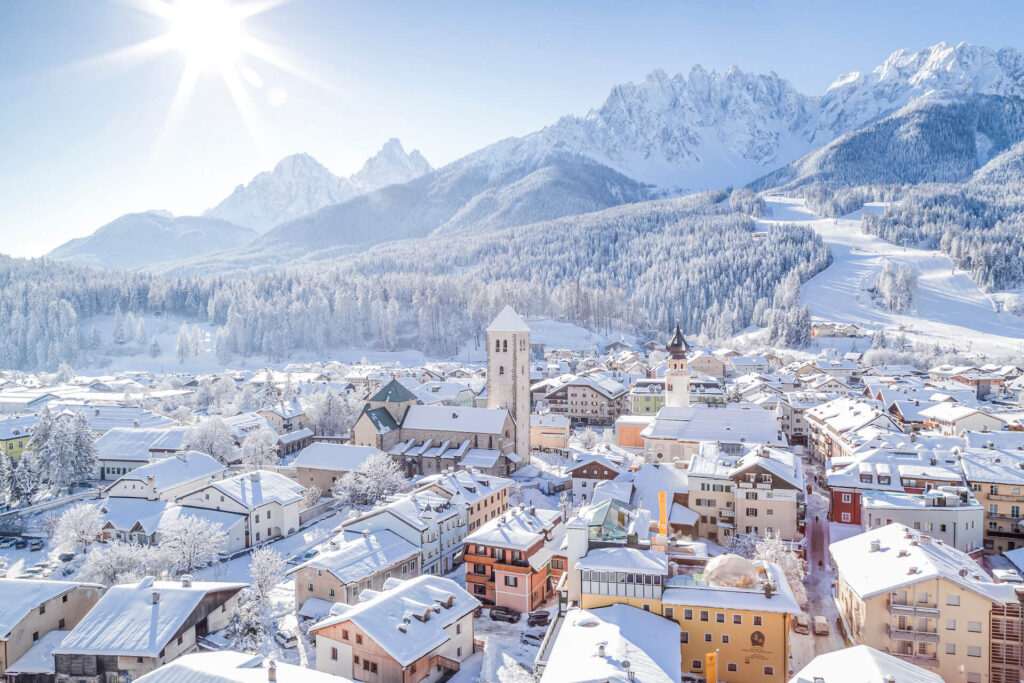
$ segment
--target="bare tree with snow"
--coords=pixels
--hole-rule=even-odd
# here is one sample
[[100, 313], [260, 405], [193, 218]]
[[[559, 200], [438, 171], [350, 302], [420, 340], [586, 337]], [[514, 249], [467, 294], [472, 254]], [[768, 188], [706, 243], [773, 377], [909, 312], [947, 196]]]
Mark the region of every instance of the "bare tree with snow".
[[281, 554], [269, 547], [263, 547], [252, 551], [250, 559], [250, 575], [252, 589], [258, 600], [268, 603], [270, 591], [284, 580], [287, 567], [285, 560]]
[[182, 516], [166, 525], [160, 541], [160, 550], [166, 554], [169, 565], [181, 573], [189, 573], [212, 564], [217, 561], [227, 542], [227, 536], [217, 525], [203, 518], [191, 516]]
[[158, 548], [150, 546], [113, 540], [97, 548], [89, 554], [78, 574], [79, 579], [103, 584], [108, 586], [118, 583], [124, 583], [137, 581], [146, 576], [160, 574], [166, 567], [165, 558]]
[[271, 468], [278, 460], [278, 437], [273, 431], [265, 427], [261, 427], [246, 436], [242, 444], [242, 459], [247, 469], [252, 470]]
[[319, 503], [323, 495], [322, 490], [316, 486], [311, 486], [305, 489], [302, 495], [302, 507], [307, 509], [316, 505]]
[[56, 525], [54, 534], [57, 547], [66, 550], [73, 550], [81, 546], [87, 554], [90, 543], [96, 542], [101, 535], [104, 522], [103, 516], [95, 505], [90, 503], [79, 503], [67, 509], [60, 517]]
[[805, 561], [798, 555], [787, 548], [778, 531], [756, 542], [754, 558], [779, 565], [782, 569], [789, 583], [798, 604], [803, 608], [807, 603], [806, 588], [804, 582], [806, 571]]
[[588, 427], [578, 437], [580, 445], [584, 450], [591, 450], [597, 446], [600, 438], [594, 430]]
[[376, 453], [367, 458], [358, 471], [348, 473], [341, 477], [332, 489], [332, 495], [343, 506], [370, 505], [387, 496], [405, 490], [408, 486], [404, 473], [396, 462], [385, 453]]
[[221, 417], [214, 416], [206, 419], [189, 429], [184, 438], [184, 448], [205, 453], [225, 464], [234, 459], [235, 449], [233, 437], [230, 429]]

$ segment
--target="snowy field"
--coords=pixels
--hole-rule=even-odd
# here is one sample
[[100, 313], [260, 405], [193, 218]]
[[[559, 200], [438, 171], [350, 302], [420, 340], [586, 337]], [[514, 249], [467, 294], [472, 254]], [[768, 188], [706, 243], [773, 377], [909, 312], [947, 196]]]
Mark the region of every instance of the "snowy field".
[[[822, 219], [805, 207], [802, 199], [773, 197], [766, 199], [773, 217], [757, 220], [765, 227], [773, 223], [793, 222], [807, 224], [820, 235], [831, 250], [834, 261], [830, 267], [804, 284], [801, 295], [815, 319], [854, 323], [873, 329], [881, 325], [894, 332], [901, 326], [905, 327], [908, 341], [954, 345], [959, 352], [978, 352], [995, 355], [1024, 353], [1024, 320], [1008, 313], [998, 313], [993, 298], [980, 290], [966, 272], [955, 268], [950, 259], [939, 251], [904, 248], [860, 232], [863, 211], [882, 212], [885, 205], [872, 204], [841, 219]], [[913, 268], [918, 274], [918, 288], [913, 312], [903, 315], [879, 308], [872, 300], [867, 290], [888, 261]]]

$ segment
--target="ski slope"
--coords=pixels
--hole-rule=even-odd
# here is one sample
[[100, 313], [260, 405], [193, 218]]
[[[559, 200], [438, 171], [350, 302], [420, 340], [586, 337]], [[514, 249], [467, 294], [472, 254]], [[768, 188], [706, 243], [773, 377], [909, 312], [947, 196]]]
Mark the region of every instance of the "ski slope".
[[[872, 329], [882, 327], [895, 333], [902, 325], [909, 342], [939, 343], [944, 347], [952, 346], [961, 352], [978, 352], [992, 355], [1024, 353], [1024, 320], [1009, 313], [998, 313], [992, 299], [978, 288], [966, 272], [956, 268], [947, 256], [937, 251], [901, 247], [861, 232], [861, 219], [864, 211], [882, 212], [884, 204], [869, 204], [863, 209], [840, 219], [823, 219], [805, 207], [801, 198], [770, 197], [766, 201], [771, 211], [770, 217], [757, 220], [766, 228], [773, 223], [805, 223], [820, 235], [831, 250], [834, 263], [802, 286], [801, 300], [809, 306], [814, 319], [854, 323]], [[888, 261], [914, 268], [918, 276], [918, 286], [913, 310], [902, 315], [876, 306], [867, 290]]]

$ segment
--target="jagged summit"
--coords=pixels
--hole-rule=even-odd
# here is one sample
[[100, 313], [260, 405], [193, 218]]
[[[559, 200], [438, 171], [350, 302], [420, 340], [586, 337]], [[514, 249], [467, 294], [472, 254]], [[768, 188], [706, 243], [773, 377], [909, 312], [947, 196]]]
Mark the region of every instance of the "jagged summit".
[[417, 150], [407, 155], [398, 138], [391, 138], [377, 154], [368, 160], [360, 171], [348, 178], [336, 176], [308, 153], [298, 153], [284, 157], [271, 171], [259, 173], [247, 184], [239, 185], [232, 194], [213, 208], [205, 212], [204, 216], [219, 218], [263, 232], [275, 226], [311, 213], [321, 208], [346, 201], [354, 197], [392, 184], [407, 182], [432, 170], [429, 164]]

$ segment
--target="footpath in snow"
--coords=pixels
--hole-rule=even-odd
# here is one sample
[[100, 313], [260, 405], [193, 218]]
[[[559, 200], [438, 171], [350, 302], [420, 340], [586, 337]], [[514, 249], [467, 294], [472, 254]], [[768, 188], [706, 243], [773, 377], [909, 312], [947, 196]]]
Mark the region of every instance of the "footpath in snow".
[[[882, 212], [883, 204], [869, 204], [863, 209], [839, 219], [823, 219], [809, 210], [799, 198], [771, 197], [765, 200], [772, 214], [756, 221], [766, 229], [772, 223], [800, 223], [808, 225], [821, 236], [831, 250], [834, 264], [803, 285], [801, 299], [809, 306], [814, 319], [853, 323], [873, 329], [882, 326], [893, 333], [902, 325], [910, 342], [952, 344], [961, 352], [973, 351], [995, 355], [1024, 353], [1024, 320], [1009, 313], [998, 313], [992, 299], [981, 291], [966, 272], [956, 268], [947, 256], [938, 251], [902, 247], [861, 232], [861, 219], [865, 211]], [[867, 290], [888, 262], [912, 267], [918, 274], [918, 287], [913, 310], [905, 315], [889, 311], [876, 305]]]

